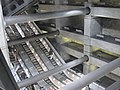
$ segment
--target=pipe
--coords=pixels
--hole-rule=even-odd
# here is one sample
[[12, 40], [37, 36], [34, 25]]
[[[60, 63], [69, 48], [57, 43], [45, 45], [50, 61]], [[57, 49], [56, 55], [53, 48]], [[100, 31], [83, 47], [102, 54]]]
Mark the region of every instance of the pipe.
[[50, 32], [48, 33], [40, 34], [33, 36], [26, 37], [13, 40], [9, 41], [8, 42], [8, 46], [9, 46], [22, 43], [27, 41], [31, 41], [36, 40], [40, 38], [51, 37], [49, 36], [59, 35], [59, 31], [58, 30], [56, 31]]
[[101, 78], [106, 74], [107, 74], [111, 71], [115, 69], [120, 66], [120, 58], [119, 58], [117, 59], [116, 59], [113, 61], [107, 64], [96, 70], [92, 72], [90, 72], [90, 73], [75, 81], [69, 84], [68, 84], [61, 89], [59, 90], [80, 90], [86, 86], [97, 80]]
[[88, 56], [85, 55], [85, 56], [81, 58], [70, 62], [61, 66], [55, 68], [46, 72], [44, 72], [38, 75], [32, 77], [24, 80], [20, 82], [18, 82], [18, 85], [20, 88], [28, 86], [39, 81], [44, 79], [48, 77], [56, 74], [64, 70], [71, 68], [84, 62], [88, 60]]
[[90, 13], [90, 9], [88, 8], [79, 8], [81, 9], [72, 10], [58, 11], [53, 12], [39, 13], [35, 14], [23, 15], [13, 16], [9, 16], [5, 17], [5, 21], [7, 26], [10, 25], [12, 25], [18, 23], [24, 23], [30, 21], [38, 21], [43, 20], [54, 19], [66, 17], [80, 15], [85, 15]]

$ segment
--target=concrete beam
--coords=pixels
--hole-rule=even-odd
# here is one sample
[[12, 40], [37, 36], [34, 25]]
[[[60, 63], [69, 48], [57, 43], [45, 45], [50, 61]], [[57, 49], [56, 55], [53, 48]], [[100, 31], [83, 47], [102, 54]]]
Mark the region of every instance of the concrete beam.
[[119, 8], [114, 8], [100, 7], [94, 7], [92, 8], [91, 9], [91, 15], [95, 17], [104, 17], [109, 18], [120, 19], [120, 12], [119, 14], [120, 10]]
[[84, 42], [84, 36], [81, 34], [79, 34], [67, 31], [61, 30], [60, 31], [60, 35], [63, 37], [65, 37], [79, 42]]
[[91, 38], [91, 45], [97, 47], [101, 48], [108, 51], [115, 53], [120, 54], [120, 45], [118, 44], [113, 43], [102, 40], [93, 38]]

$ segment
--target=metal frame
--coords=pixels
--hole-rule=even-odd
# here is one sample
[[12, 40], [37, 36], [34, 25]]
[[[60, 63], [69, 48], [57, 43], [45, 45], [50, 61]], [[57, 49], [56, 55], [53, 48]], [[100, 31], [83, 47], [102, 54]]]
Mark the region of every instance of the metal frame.
[[[83, 8], [81, 9], [73, 10], [69, 10], [56, 12], [52, 12], [40, 14], [34, 14], [26, 16], [26, 15], [15, 16], [9, 17], [5, 17], [6, 25], [9, 25], [17, 23], [23, 23], [29, 21], [37, 21], [41, 20], [54, 19], [66, 17], [78, 15], [85, 14], [85, 15], [89, 13], [90, 12], [88, 8]], [[78, 83], [77, 83], [78, 87], [80, 87], [79, 89], [82, 88], [87, 85], [91, 82], [93, 82], [93, 80], [95, 80], [101, 77], [106, 73], [118, 67], [119, 65], [120, 67], [120, 63], [119, 58], [117, 59], [112, 62], [111, 62], [107, 65], [102, 67], [94, 72], [90, 73], [83, 78], [79, 79], [83, 81], [81, 82], [85, 84], [83, 85], [82, 83], [81, 86], [78, 85]], [[96, 17], [105, 17], [109, 18], [120, 19], [119, 9], [117, 8], [104, 8], [98, 7], [94, 7], [92, 8], [91, 9], [91, 16]], [[66, 85], [66, 87], [65, 90], [74, 90], [74, 86], [73, 85], [73, 89], [69, 86], [68, 85], [68, 89]], [[23, 42], [23, 39], [25, 39], [24, 37], [19, 43]], [[89, 74], [91, 78], [89, 80], [88, 78]], [[72, 84], [75, 85], [77, 84]], [[93, 42], [95, 42], [94, 40]], [[88, 48], [87, 46], [86, 48]], [[88, 80], [90, 81], [87, 81]]]
[[82, 63], [86, 61], [88, 61], [88, 56], [85, 56], [81, 58], [70, 62], [61, 66], [55, 68], [46, 72], [44, 72], [38, 75], [32, 77], [28, 79], [26, 79], [20, 82], [18, 82], [18, 85], [20, 88], [23, 87], [30, 85], [39, 81], [48, 77], [56, 74], [62, 71], [73, 67]]

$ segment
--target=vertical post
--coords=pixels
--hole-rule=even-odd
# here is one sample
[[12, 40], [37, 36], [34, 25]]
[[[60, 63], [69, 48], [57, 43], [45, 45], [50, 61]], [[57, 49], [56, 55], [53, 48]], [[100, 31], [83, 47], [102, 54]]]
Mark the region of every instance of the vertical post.
[[[61, 44], [62, 41], [62, 37], [61, 36], [57, 36], [56, 41], [59, 46], [59, 48], [57, 45], [57, 48], [59, 52], [59, 53], [64, 60], [66, 60], [70, 58], [68, 54], [64, 52], [64, 51], [60, 44]], [[55, 21], [56, 25], [56, 29], [59, 30], [60, 30], [61, 26], [61, 19], [56, 19]], [[60, 9], [60, 6], [59, 5], [65, 0], [55, 0], [55, 5], [59, 6], [56, 8]]]
[[3, 16], [2, 8], [1, 1], [0, 2], [0, 15], [1, 13], [0, 18], [0, 48], [3, 53], [4, 56], [6, 61], [8, 62], [6, 63], [10, 66], [8, 67], [11, 67], [10, 62], [9, 53], [8, 49], [7, 42], [5, 35], [5, 24]]
[[[92, 37], [99, 33], [102, 33], [102, 29], [100, 23], [100, 19], [99, 18], [95, 18], [91, 16], [91, 14], [87, 15], [86, 15], [84, 19], [84, 54], [90, 56], [91, 52], [93, 51], [91, 47], [91, 37]], [[83, 69], [84, 74], [86, 74], [90, 72], [91, 71], [93, 71], [93, 67], [95, 69], [96, 67], [96, 69], [98, 68], [94, 65], [92, 65], [92, 68], [90, 68], [91, 66], [89, 61], [88, 63], [84, 63], [84, 71]], [[92, 8], [91, 5], [91, 3], [86, 3], [86, 6], [90, 8]], [[90, 60], [91, 60], [91, 59], [89, 56]]]

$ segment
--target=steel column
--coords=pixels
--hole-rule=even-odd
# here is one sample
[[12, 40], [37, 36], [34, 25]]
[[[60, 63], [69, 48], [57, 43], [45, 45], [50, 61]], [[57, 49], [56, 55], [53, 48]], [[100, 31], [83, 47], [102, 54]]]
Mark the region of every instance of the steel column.
[[61, 66], [55, 68], [46, 72], [44, 72], [38, 75], [32, 77], [24, 80], [20, 82], [18, 82], [18, 85], [20, 88], [23, 87], [30, 85], [39, 81], [48, 77], [52, 75], [54, 75], [64, 70], [71, 68], [84, 62], [88, 60], [88, 56], [85, 56], [81, 58], [70, 62]]
[[120, 58], [119, 58], [117, 59], [116, 59], [113, 61], [107, 64], [96, 70], [92, 72], [77, 80], [71, 83], [66, 85], [66, 86], [61, 89], [62, 90], [80, 90], [86, 86], [99, 79], [105, 75], [106, 74], [120, 66]]
[[78, 15], [84, 15], [89, 14], [90, 11], [89, 8], [79, 8], [81, 9], [71, 10], [59, 11], [51, 12], [41, 13], [33, 14], [25, 15], [11, 16], [5, 17], [5, 19], [6, 25], [10, 25], [18, 23], [24, 23], [30, 21], [37, 21], [50, 19], [54, 19], [66, 17]]
[[22, 43], [27, 41], [31, 41], [36, 40], [41, 38], [50, 37], [55, 35], [59, 35], [59, 31], [53, 31], [53, 32], [41, 34], [33, 36], [26, 37], [22, 38], [9, 41], [8, 42], [8, 46], [9, 46]]

